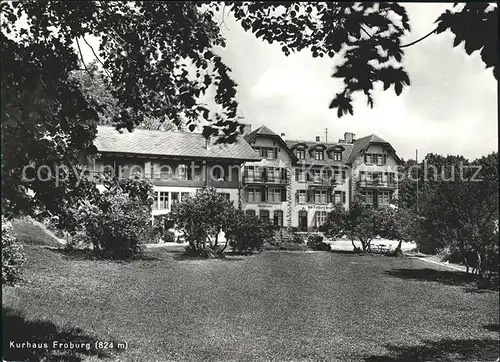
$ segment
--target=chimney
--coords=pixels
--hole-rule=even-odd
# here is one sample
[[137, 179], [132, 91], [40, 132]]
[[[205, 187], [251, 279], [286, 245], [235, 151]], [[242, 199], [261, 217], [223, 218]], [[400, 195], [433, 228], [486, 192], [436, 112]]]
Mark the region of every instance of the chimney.
[[355, 134], [347, 132], [345, 132], [344, 137], [346, 143], [351, 144], [354, 142], [355, 138]]
[[241, 135], [245, 135], [251, 132], [251, 124], [243, 124], [243, 129], [240, 131]]
[[205, 147], [208, 151], [209, 150], [210, 142], [210, 138], [211, 137], [205, 139]]
[[316, 142], [320, 142], [320, 136], [316, 136]]
[[285, 133], [281, 133], [281, 137], [284, 141], [285, 139]]

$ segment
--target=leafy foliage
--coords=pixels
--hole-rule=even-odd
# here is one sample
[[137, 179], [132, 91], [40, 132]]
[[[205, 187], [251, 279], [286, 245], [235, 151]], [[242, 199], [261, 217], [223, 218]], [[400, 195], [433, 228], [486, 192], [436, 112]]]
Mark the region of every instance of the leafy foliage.
[[[230, 77], [231, 70], [213, 49], [226, 46], [215, 15], [221, 8], [229, 10], [245, 30], [270, 43], [277, 42], [286, 55], [306, 49], [310, 50], [313, 57], [338, 56], [343, 60], [332, 76], [344, 80], [344, 87], [331, 102], [330, 107], [337, 109], [338, 116], [354, 112], [352, 102], [354, 93], [364, 94], [370, 107], [374, 104], [372, 93], [375, 83], [381, 82], [385, 90], [393, 87], [398, 96], [410, 81], [402, 65], [404, 53], [399, 39], [411, 28], [405, 8], [397, 3], [290, 2], [286, 3], [250, 2], [172, 3], [153, 1], [114, 1], [42, 2], [30, 1], [1, 3], [1, 98], [2, 136], [6, 152], [2, 153], [2, 170], [3, 210], [6, 215], [32, 214], [38, 212], [47, 212], [64, 216], [66, 207], [75, 203], [84, 195], [95, 192], [93, 185], [78, 183], [78, 178], [71, 172], [53, 183], [58, 166], [63, 165], [77, 169], [82, 157], [96, 153], [93, 143], [98, 123], [111, 123], [119, 128], [160, 127], [162, 122], [193, 130], [202, 120], [204, 136], [219, 136], [219, 142], [234, 142], [240, 125], [237, 118], [236, 83]], [[482, 58], [488, 67], [495, 65], [497, 53], [495, 37], [481, 36], [487, 34], [496, 35], [497, 6], [490, 11], [486, 4], [467, 4], [461, 12], [447, 12], [438, 19], [437, 34], [448, 29], [456, 35], [456, 45], [464, 39], [467, 54], [480, 49]], [[22, 178], [25, 166], [48, 165], [41, 175], [46, 181], [34, 176], [34, 169], [28, 169], [27, 178]], [[88, 65], [83, 62], [82, 46], [90, 47], [97, 63]], [[213, 93], [218, 110], [213, 111], [200, 101], [201, 97]], [[88, 41], [92, 37], [99, 39], [99, 49], [94, 49]], [[96, 75], [95, 64], [99, 64], [101, 70]]]
[[11, 222], [2, 218], [2, 284], [12, 284], [20, 278], [23, 263], [25, 262], [25, 258], [22, 247], [16, 241], [15, 235], [13, 235]]
[[323, 236], [319, 235], [312, 235], [308, 237], [307, 245], [308, 247], [313, 250], [320, 251], [331, 251], [331, 246], [328, 244], [323, 242]]
[[226, 231], [225, 237], [230, 240], [229, 244], [233, 249], [234, 251], [241, 252], [245, 252], [255, 250], [259, 250], [262, 248], [264, 240], [273, 236], [274, 234], [271, 225], [262, 221], [257, 216], [247, 215], [241, 210], [235, 210], [230, 223], [229, 227]]
[[214, 250], [219, 250], [219, 254], [224, 251], [219, 249], [218, 237], [222, 230], [228, 230], [234, 213], [234, 208], [233, 204], [213, 188], [204, 188], [196, 191], [194, 195], [173, 206], [171, 211], [168, 215], [169, 219], [176, 229], [183, 231], [189, 244], [187, 251], [191, 253], [196, 253], [200, 251], [204, 251], [204, 255], [209, 255], [209, 251], [205, 252], [207, 248]]
[[[465, 50], [469, 56], [475, 51], [480, 51], [481, 58], [485, 64], [486, 68], [493, 67], [494, 78], [498, 79], [498, 5], [485, 2], [483, 3], [469, 3], [463, 4], [462, 10], [453, 12], [449, 10], [439, 16], [436, 22], [437, 24], [436, 33], [441, 33], [449, 30], [456, 36], [453, 45], [455, 47], [464, 42]], [[491, 36], [486, 36], [486, 34], [491, 34]]]
[[148, 180], [141, 179], [137, 178], [122, 179], [118, 182], [116, 187], [102, 193], [96, 201], [83, 200], [73, 209], [74, 221], [82, 227], [76, 231], [84, 231], [93, 244], [93, 250], [106, 256], [116, 258], [130, 258], [141, 251], [140, 244], [151, 241], [155, 229], [151, 224], [151, 218], [153, 195], [153, 184]]

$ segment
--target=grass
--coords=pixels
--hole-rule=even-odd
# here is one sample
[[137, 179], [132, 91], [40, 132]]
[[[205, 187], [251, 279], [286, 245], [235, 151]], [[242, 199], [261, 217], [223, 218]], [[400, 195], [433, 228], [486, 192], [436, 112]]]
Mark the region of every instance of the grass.
[[[187, 260], [171, 250], [151, 249], [143, 259], [127, 262], [102, 261], [30, 245], [27, 249], [27, 281], [16, 287], [3, 287], [4, 357], [17, 360], [40, 360], [44, 357], [51, 361], [94, 361], [104, 359], [126, 361], [193, 361], [260, 360], [315, 361], [321, 360], [402, 361], [464, 361], [477, 360], [494, 361], [498, 356], [498, 292], [471, 293], [466, 280], [450, 284], [448, 270], [415, 259], [336, 253], [265, 252], [261, 254], [224, 260]], [[79, 342], [114, 341], [114, 348], [105, 350], [13, 350], [8, 347], [9, 340], [50, 341], [55, 340]], [[116, 348], [119, 341], [128, 342], [128, 349]]]
[[12, 221], [13, 231], [16, 235], [16, 237], [21, 243], [29, 245], [42, 245], [56, 247], [60, 247], [61, 245], [48, 230], [35, 223], [34, 224], [31, 220], [24, 218], [20, 219], [16, 219]]

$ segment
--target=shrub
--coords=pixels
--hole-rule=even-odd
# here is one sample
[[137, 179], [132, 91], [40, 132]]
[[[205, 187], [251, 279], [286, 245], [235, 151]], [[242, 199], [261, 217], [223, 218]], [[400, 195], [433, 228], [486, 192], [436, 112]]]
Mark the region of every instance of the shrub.
[[318, 251], [331, 251], [331, 247], [330, 245], [323, 242], [323, 236], [319, 235], [310, 235], [308, 239], [307, 245], [310, 249]]
[[304, 244], [305, 240], [304, 239], [301, 235], [294, 233], [293, 234], [293, 238], [292, 236], [291, 242], [297, 244]]
[[15, 237], [12, 230], [12, 224], [8, 221], [2, 220], [2, 284], [12, 284], [20, 278], [22, 265], [25, 261], [23, 250], [21, 245], [17, 244]]
[[102, 252], [107, 256], [115, 258], [128, 258], [133, 256], [141, 251], [139, 244], [146, 241], [150, 233], [150, 208], [146, 206], [139, 200], [135, 198], [131, 198], [126, 194], [118, 192], [116, 193], [107, 195], [105, 202], [106, 208], [102, 209], [90, 206], [86, 213], [86, 230], [94, 245], [94, 249]]
[[173, 231], [169, 230], [166, 230], [164, 233], [164, 242], [176, 242], [176, 235]]
[[227, 231], [226, 232], [226, 237], [229, 241], [229, 245], [233, 248], [233, 251], [240, 252], [245, 252], [253, 250], [261, 250], [263, 243], [267, 238], [270, 243], [273, 243], [272, 237], [274, 236], [273, 226], [264, 222], [255, 216], [247, 215], [242, 210], [236, 210], [232, 218], [232, 222]]
[[84, 249], [88, 249], [92, 245], [92, 241], [90, 237], [83, 231], [78, 231], [72, 236], [70, 236], [69, 241], [66, 243], [65, 248], [67, 250]]

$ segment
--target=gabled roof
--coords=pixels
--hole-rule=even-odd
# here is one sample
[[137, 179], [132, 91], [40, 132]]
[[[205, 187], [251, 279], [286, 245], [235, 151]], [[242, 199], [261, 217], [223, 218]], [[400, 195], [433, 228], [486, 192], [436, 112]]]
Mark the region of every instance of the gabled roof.
[[292, 158], [292, 159], [296, 160], [296, 156], [295, 155], [289, 148], [286, 142], [277, 134], [267, 127], [267, 126], [264, 125], [260, 127], [251, 132], [244, 136], [246, 141], [249, 143], [253, 142], [258, 136], [261, 136], [273, 138], [277, 140], [283, 147], [286, 151]]
[[208, 143], [209, 147], [206, 147], [207, 141], [201, 133], [144, 130], [142, 129], [135, 129], [132, 133], [125, 130], [121, 133], [113, 127], [105, 126], [98, 126], [98, 132], [94, 144], [100, 153], [119, 153], [143, 155], [165, 156], [219, 159], [253, 161], [260, 160], [251, 146], [247, 143], [243, 137], [238, 136], [236, 142], [231, 144], [215, 144], [216, 139], [212, 138]]
[[389, 149], [398, 162], [400, 161], [399, 157], [396, 155], [395, 151], [388, 141], [386, 141], [375, 134], [371, 134], [371, 135], [360, 138], [355, 140], [353, 144], [353, 148], [348, 160], [347, 161], [348, 164], [351, 164], [361, 152], [363, 152], [369, 145], [374, 143], [377, 144], [382, 144], [389, 148]]
[[326, 155], [324, 160], [316, 160], [310, 152], [306, 152], [304, 161], [309, 164], [312, 164], [322, 166], [341, 166], [345, 164], [351, 152], [353, 145], [351, 144], [339, 143], [323, 142], [319, 142], [300, 140], [287, 140], [286, 142], [289, 148], [293, 149], [299, 144], [303, 144], [309, 149], [314, 149], [317, 145], [321, 145], [327, 148], [327, 153], [333, 148], [338, 146], [342, 148], [342, 161], [336, 161]]
[[246, 135], [245, 134], [245, 139], [249, 142], [253, 141], [258, 135], [280, 137], [280, 136], [268, 128], [268, 127], [264, 125], [260, 127], [251, 132]]

